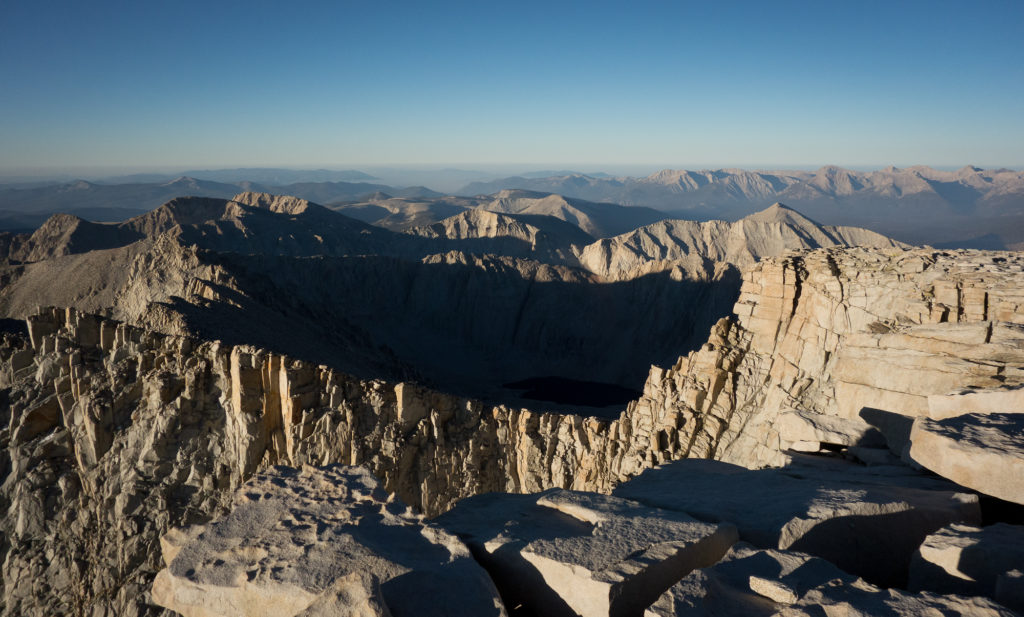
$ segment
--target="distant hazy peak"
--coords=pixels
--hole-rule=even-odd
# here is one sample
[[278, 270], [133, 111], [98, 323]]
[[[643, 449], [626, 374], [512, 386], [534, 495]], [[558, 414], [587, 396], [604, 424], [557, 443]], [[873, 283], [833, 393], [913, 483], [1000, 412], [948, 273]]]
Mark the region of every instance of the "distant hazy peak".
[[503, 189], [493, 195], [494, 199], [542, 199], [554, 195], [553, 193], [549, 193], [522, 189]]
[[306, 200], [291, 196], [279, 195], [250, 191], [241, 193], [233, 197], [232, 201], [253, 207], [269, 210], [273, 212], [294, 215], [304, 213], [313, 206], [318, 206]]

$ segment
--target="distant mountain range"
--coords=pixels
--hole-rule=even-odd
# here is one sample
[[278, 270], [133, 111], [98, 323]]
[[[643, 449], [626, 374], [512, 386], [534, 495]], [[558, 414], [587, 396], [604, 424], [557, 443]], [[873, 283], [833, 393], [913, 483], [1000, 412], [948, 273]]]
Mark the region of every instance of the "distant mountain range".
[[[569, 221], [596, 238], [612, 236], [666, 218], [735, 221], [779, 201], [790, 205], [821, 224], [865, 227], [907, 243], [946, 248], [1024, 249], [1024, 172], [1005, 169], [985, 170], [970, 166], [949, 172], [921, 166], [865, 172], [826, 166], [815, 171], [665, 170], [643, 177], [592, 175], [557, 171], [533, 173], [465, 185], [455, 196], [434, 192], [429, 170], [416, 171], [425, 186], [398, 187], [370, 181], [375, 177], [361, 171], [295, 170], [248, 168], [194, 172], [199, 175], [154, 181], [147, 176], [129, 176], [124, 183], [79, 181], [39, 186], [0, 186], [0, 230], [32, 230], [54, 213], [70, 213], [90, 220], [121, 221], [150, 210], [178, 196], [228, 198], [245, 190], [290, 195], [324, 204], [360, 220], [399, 231], [436, 222], [470, 207], [512, 214], [546, 214]], [[478, 172], [442, 169], [438, 174], [455, 173], [471, 176]]]
[[187, 170], [170, 174], [149, 173], [110, 177], [95, 181], [100, 184], [153, 183], [167, 182], [183, 176], [215, 182], [230, 183], [251, 182], [274, 186], [297, 183], [320, 182], [364, 182], [380, 180], [376, 177], [358, 170], [328, 170], [324, 169], [308, 170], [301, 170], [277, 168], [235, 168], [231, 169], [221, 169]]
[[182, 176], [166, 182], [141, 182], [110, 184], [79, 180], [74, 182], [26, 188], [0, 187], [0, 230], [35, 229], [54, 213], [69, 213], [87, 219], [116, 222], [147, 212], [174, 198], [184, 196], [227, 198], [244, 191], [270, 192], [291, 195], [323, 203], [363, 199], [381, 192], [398, 197], [437, 197], [441, 195], [424, 187], [396, 188], [386, 185], [361, 182], [301, 182], [277, 186], [269, 186], [251, 181], [227, 183]]
[[591, 201], [657, 208], [685, 218], [735, 220], [777, 202], [785, 202], [822, 223], [863, 226], [908, 242], [981, 248], [1024, 248], [1024, 172], [1005, 169], [983, 170], [969, 165], [956, 171], [941, 171], [922, 166], [862, 172], [827, 166], [814, 171], [779, 171], [767, 172], [730, 169], [696, 171], [664, 170], [645, 177], [597, 177], [579, 174], [532, 177], [521, 176], [468, 184], [459, 192], [466, 195], [491, 194], [504, 189], [521, 189], [552, 193]]
[[404, 231], [417, 226], [428, 225], [470, 209], [476, 209], [515, 215], [542, 215], [556, 218], [576, 226], [594, 238], [605, 238], [630, 231], [638, 227], [671, 217], [667, 213], [649, 208], [624, 206], [611, 203], [598, 203], [551, 194], [519, 190], [502, 190], [494, 194], [471, 198], [457, 197], [446, 197], [431, 199], [394, 197], [384, 194], [375, 195], [367, 202], [334, 204], [332, 208], [348, 216], [396, 231]]

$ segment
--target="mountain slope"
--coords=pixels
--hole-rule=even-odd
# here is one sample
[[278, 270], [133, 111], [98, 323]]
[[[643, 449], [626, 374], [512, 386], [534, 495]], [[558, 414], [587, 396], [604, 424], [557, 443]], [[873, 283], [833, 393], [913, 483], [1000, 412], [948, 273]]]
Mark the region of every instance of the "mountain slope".
[[[505, 384], [541, 377], [606, 383], [636, 389], [652, 364], [662, 364], [693, 348], [737, 299], [740, 283], [738, 265], [789, 248], [863, 241], [863, 232], [824, 228], [780, 206], [738, 223], [664, 221], [618, 237], [597, 241], [573, 224], [548, 215], [503, 213], [474, 208], [411, 233], [392, 233], [299, 198], [244, 192], [231, 199], [181, 198], [119, 225], [98, 225], [60, 216], [34, 237], [31, 258], [0, 265], [0, 317], [25, 317], [40, 305], [71, 306], [171, 334], [195, 335], [237, 344], [253, 344], [362, 375], [412, 379], [451, 391], [494, 400], [517, 401]], [[509, 194], [504, 206], [529, 211], [537, 205], [563, 208], [572, 201]], [[2, 239], [9, 247], [32, 238]]]
[[614, 236], [636, 228], [642, 225], [667, 218], [667, 214], [648, 208], [624, 208], [616, 204], [587, 202], [583, 200], [566, 198], [561, 195], [536, 193], [519, 190], [503, 190], [491, 196], [489, 201], [485, 201], [476, 207], [495, 212], [501, 212], [513, 214], [531, 214], [555, 217], [573, 224], [592, 236], [599, 238]]
[[410, 229], [407, 234], [447, 241], [434, 243], [445, 250], [460, 250], [475, 253], [490, 253], [534, 259], [547, 263], [576, 264], [576, 256], [583, 247], [593, 242], [594, 238], [575, 225], [551, 216], [519, 214], [506, 214], [473, 208], [431, 225]]
[[601, 240], [584, 248], [580, 261], [583, 266], [594, 273], [615, 279], [680, 266], [690, 270], [703, 270], [709, 262], [728, 263], [741, 268], [751, 265], [763, 257], [778, 255], [788, 250], [841, 246], [897, 247], [901, 244], [879, 234], [861, 228], [821, 226], [782, 204], [775, 204], [769, 208], [732, 223], [721, 221], [700, 222], [679, 220], [662, 221], [616, 237]]

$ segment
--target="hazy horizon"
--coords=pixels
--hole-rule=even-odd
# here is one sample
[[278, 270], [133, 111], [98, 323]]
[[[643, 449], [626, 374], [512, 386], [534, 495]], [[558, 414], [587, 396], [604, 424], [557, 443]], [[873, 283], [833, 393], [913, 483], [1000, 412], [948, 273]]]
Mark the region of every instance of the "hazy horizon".
[[1007, 169], [1014, 171], [1024, 171], [1024, 165], [982, 165], [969, 162], [960, 165], [929, 165], [921, 163], [906, 165], [896, 165], [891, 163], [868, 165], [845, 165], [833, 163], [780, 165], [756, 164], [670, 164], [656, 165], [610, 164], [603, 165], [542, 163], [535, 164], [521, 163], [482, 165], [473, 166], [467, 163], [444, 163], [413, 165], [329, 165], [261, 165], [257, 166], [239, 165], [207, 166], [200, 165], [81, 167], [9, 169], [0, 168], [0, 183], [82, 180], [95, 181], [139, 175], [173, 175], [188, 172], [219, 172], [237, 170], [268, 170], [350, 172], [361, 172], [376, 177], [377, 173], [399, 174], [403, 172], [427, 173], [432, 172], [462, 172], [479, 174], [483, 177], [513, 176], [546, 172], [560, 173], [564, 172], [579, 173], [586, 175], [605, 174], [616, 176], [644, 177], [665, 170], [685, 170], [694, 171], [736, 169], [754, 172], [793, 171], [812, 171], [832, 166], [859, 172], [879, 171], [894, 166], [900, 169], [923, 166], [942, 171], [955, 171], [967, 166], [974, 166], [984, 170]]

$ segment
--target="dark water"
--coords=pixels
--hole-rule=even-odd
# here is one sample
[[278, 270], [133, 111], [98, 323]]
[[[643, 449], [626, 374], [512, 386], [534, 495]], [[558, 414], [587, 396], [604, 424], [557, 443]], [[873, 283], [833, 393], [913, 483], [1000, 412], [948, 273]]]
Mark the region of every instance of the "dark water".
[[623, 406], [627, 403], [640, 397], [642, 392], [614, 384], [577, 380], [554, 376], [541, 376], [504, 384], [503, 387], [513, 390], [522, 390], [522, 398], [561, 404], [597, 407]]

